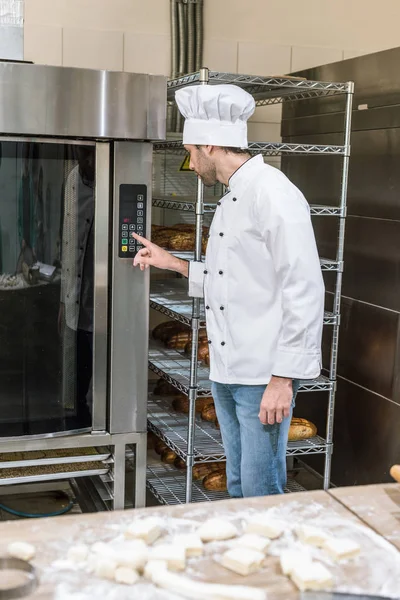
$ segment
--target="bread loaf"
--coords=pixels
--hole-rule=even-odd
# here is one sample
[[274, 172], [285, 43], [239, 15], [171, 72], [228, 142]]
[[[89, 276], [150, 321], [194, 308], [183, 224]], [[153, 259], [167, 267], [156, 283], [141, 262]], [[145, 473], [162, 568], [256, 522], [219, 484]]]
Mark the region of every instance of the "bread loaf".
[[206, 405], [203, 409], [201, 413], [201, 418], [206, 421], [211, 422], [215, 422], [217, 418], [216, 415], [214, 402], [210, 404]]
[[154, 433], [150, 432], [148, 432], [147, 435], [147, 449], [153, 449], [155, 443], [158, 438], [156, 437]]
[[297, 441], [307, 439], [312, 437], [316, 435], [317, 429], [315, 425], [311, 422], [305, 419], [293, 417], [290, 424], [289, 433], [289, 441]]
[[180, 331], [189, 330], [188, 326], [182, 323], [175, 321], [167, 321], [158, 325], [153, 329], [152, 334], [153, 338], [159, 340], [164, 341], [166, 337]]
[[182, 470], [186, 469], [186, 462], [179, 457], [177, 457], [174, 461], [174, 466], [178, 469]]
[[174, 333], [166, 337], [165, 343], [168, 348], [173, 348], [179, 350], [184, 350], [187, 344], [190, 339], [191, 334], [190, 330], [186, 331], [182, 331]]
[[215, 491], [227, 491], [227, 480], [226, 473], [225, 469], [220, 469], [222, 470], [213, 471], [203, 479], [203, 485], [206, 490]]
[[168, 449], [168, 447], [163, 441], [158, 438], [157, 438], [154, 443], [154, 449], [157, 454], [161, 455], [164, 451]]
[[208, 475], [214, 471], [222, 470], [225, 466], [225, 462], [214, 462], [212, 463], [198, 463], [193, 466], [192, 474], [194, 480], [201, 480]]
[[157, 382], [155, 387], [153, 391], [153, 394], [159, 396], [175, 396], [180, 395], [180, 392], [171, 384], [165, 380], [160, 378]]
[[[175, 398], [172, 403], [172, 406], [175, 411], [180, 412], [187, 414], [189, 413], [189, 398], [182, 394], [179, 398]], [[196, 405], [195, 412], [199, 414], [205, 409], [205, 407], [213, 403], [213, 397], [205, 397], [203, 398], [196, 398]]]
[[170, 449], [168, 448], [162, 452], [161, 457], [161, 461], [168, 464], [173, 464], [176, 459], [178, 458], [175, 452], [174, 452]]

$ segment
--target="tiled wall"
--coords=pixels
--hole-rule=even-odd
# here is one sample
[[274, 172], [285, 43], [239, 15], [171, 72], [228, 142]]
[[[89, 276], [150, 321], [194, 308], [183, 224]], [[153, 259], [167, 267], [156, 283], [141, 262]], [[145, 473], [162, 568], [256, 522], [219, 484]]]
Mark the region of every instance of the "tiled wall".
[[[246, 0], [205, 0], [205, 32], [204, 65], [214, 70], [255, 74], [284, 74], [318, 65], [341, 60], [374, 51], [400, 45], [400, 2], [381, 0], [378, 4], [372, 0], [285, 0]], [[157, 73], [169, 75], [170, 55], [169, 24], [169, 0], [25, 0], [24, 51], [25, 59], [46, 64]], [[280, 106], [259, 108], [251, 120], [250, 135], [253, 140], [279, 140]]]

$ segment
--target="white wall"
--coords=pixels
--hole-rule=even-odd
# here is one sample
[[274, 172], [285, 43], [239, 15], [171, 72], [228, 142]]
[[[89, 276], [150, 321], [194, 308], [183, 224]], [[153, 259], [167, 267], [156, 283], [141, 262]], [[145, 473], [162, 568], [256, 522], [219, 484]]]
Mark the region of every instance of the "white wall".
[[[275, 0], [205, 0], [205, 40], [204, 65], [216, 70], [254, 74], [277, 75], [400, 45], [400, 0]], [[25, 0], [24, 59], [47, 64], [169, 74], [170, 54], [169, 25], [169, 0]], [[280, 106], [258, 109], [250, 126], [250, 135], [253, 140], [279, 140]]]

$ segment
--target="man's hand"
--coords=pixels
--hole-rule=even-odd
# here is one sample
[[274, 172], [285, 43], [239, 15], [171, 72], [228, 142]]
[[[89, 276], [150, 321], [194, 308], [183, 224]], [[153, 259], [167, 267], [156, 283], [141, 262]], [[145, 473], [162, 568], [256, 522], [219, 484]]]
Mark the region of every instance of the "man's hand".
[[293, 396], [292, 379], [276, 377], [272, 376], [271, 380], [264, 393], [260, 406], [259, 418], [262, 424], [266, 425], [267, 424], [281, 423], [284, 417], [288, 417], [290, 414], [290, 409]]
[[139, 266], [142, 271], [152, 266], [156, 267], [160, 269], [175, 271], [187, 277], [188, 277], [188, 262], [177, 258], [167, 251], [154, 244], [145, 238], [133, 232], [133, 237], [141, 244], [145, 247], [139, 250], [134, 259], [133, 266]]

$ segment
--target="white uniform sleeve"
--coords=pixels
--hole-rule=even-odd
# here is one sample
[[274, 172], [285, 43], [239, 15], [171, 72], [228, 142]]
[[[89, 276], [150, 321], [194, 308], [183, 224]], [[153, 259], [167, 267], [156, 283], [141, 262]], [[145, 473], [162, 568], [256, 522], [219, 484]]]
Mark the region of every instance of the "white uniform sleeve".
[[282, 310], [282, 321], [277, 350], [272, 370], [272, 375], [297, 379], [316, 378], [321, 372], [321, 345], [324, 307], [324, 284], [308, 205], [299, 191], [287, 181], [288, 189], [284, 186], [269, 192], [270, 201], [259, 202], [264, 237], [271, 254], [277, 276], [277, 284], [281, 292]]
[[190, 261], [189, 266], [188, 283], [189, 281], [188, 295], [192, 297], [203, 298], [204, 296], [204, 288], [205, 266], [204, 262]]

